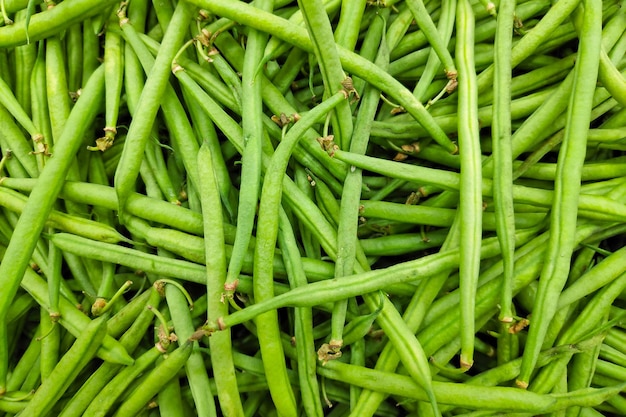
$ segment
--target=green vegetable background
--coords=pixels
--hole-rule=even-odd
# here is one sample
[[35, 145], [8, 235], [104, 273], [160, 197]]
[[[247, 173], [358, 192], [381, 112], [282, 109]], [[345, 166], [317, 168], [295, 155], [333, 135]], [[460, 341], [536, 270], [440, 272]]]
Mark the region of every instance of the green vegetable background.
[[0, 369], [0, 417], [209, 417], [524, 416], [585, 417], [626, 415], [626, 103], [626, 0], [191, 0], [0, 0]]

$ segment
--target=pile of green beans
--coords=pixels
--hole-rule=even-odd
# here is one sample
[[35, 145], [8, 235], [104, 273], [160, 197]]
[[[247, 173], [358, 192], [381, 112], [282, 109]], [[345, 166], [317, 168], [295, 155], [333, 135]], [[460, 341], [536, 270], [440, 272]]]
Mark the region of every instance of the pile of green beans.
[[626, 0], [101, 0], [0, 0], [0, 417], [320, 416], [626, 416]]

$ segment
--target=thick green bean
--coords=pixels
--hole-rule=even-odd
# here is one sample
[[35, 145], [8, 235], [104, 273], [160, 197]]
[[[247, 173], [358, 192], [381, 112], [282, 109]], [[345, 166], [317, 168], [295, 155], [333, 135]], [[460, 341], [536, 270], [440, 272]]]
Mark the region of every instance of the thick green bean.
[[92, 359], [100, 345], [106, 333], [106, 321], [105, 317], [100, 317], [92, 321], [82, 330], [80, 335], [70, 349], [63, 356], [48, 378], [43, 381], [26, 408], [22, 411], [21, 415], [26, 416], [38, 416], [47, 414], [64, 393], [70, 384], [86, 364]]
[[[206, 257], [207, 283], [208, 317], [223, 316], [228, 314], [228, 304], [223, 303], [224, 285], [226, 278], [226, 257], [224, 243], [221, 202], [209, 147], [205, 142], [200, 148], [198, 155], [198, 161], [202, 209], [204, 214], [205, 242], [205, 252], [212, 255]], [[232, 361], [232, 345], [230, 331], [212, 335], [209, 339], [209, 346], [213, 356], [220, 358], [212, 364], [214, 377], [217, 387], [217, 394], [222, 412], [227, 416], [243, 416], [243, 408], [236, 382], [234, 365]]]
[[[345, 101], [347, 94], [342, 90], [333, 95], [309, 112], [292, 127], [276, 150], [266, 171], [261, 196], [257, 229], [257, 241], [255, 247], [254, 275], [255, 279], [255, 301], [271, 300], [273, 296], [273, 289], [271, 285], [273, 278], [273, 263], [266, 261], [273, 258], [278, 230], [278, 217], [277, 212], [281, 201], [283, 176], [292, 150], [300, 138], [301, 134], [340, 103]], [[274, 342], [279, 338], [275, 311], [271, 311], [262, 316], [257, 317], [256, 322], [266, 374], [270, 383], [270, 391], [278, 409], [286, 415], [297, 415], [293, 393], [289, 384], [286, 380], [286, 370], [283, 359], [282, 347]]]
[[601, 41], [601, 13], [596, 14], [590, 11], [602, 6], [596, 2], [586, 1], [584, 20], [581, 32], [585, 34], [581, 39], [578, 55], [579, 59], [575, 68], [575, 78], [564, 142], [559, 155], [557, 178], [555, 185], [555, 199], [551, 214], [551, 232], [546, 259], [541, 275], [534, 311], [534, 319], [529, 332], [529, 337], [524, 353], [522, 367], [516, 385], [523, 387], [527, 386], [550, 321], [556, 311], [556, 305], [553, 301], [554, 295], [560, 293], [567, 278], [573, 246], [575, 230], [572, 226], [576, 221], [576, 210], [580, 185], [580, 173], [585, 155], [586, 132], [589, 128], [589, 117], [598, 70], [598, 57]]
[[457, 7], [457, 42], [456, 57], [458, 62], [459, 118], [459, 153], [461, 160], [460, 189], [460, 200], [459, 207], [461, 219], [460, 248], [460, 287], [462, 296], [460, 306], [462, 312], [461, 319], [462, 323], [460, 364], [462, 369], [469, 369], [473, 363], [473, 348], [475, 329], [474, 317], [475, 295], [480, 265], [480, 248], [482, 233], [482, 189], [481, 158], [477, 109], [477, 98], [476, 79], [473, 55], [473, 46], [474, 18], [468, 0], [459, 0]]

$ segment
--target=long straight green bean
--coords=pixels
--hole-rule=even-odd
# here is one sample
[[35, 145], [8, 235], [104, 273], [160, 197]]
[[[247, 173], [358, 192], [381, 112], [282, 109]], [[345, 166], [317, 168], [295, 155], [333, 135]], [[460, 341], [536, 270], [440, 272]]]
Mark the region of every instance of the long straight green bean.
[[598, 68], [598, 58], [601, 42], [601, 15], [591, 11], [601, 6], [598, 2], [585, 1], [585, 10], [583, 26], [580, 31], [586, 35], [581, 40], [578, 53], [579, 59], [576, 65], [574, 87], [570, 102], [564, 143], [559, 154], [557, 178], [555, 184], [555, 199], [551, 214], [551, 234], [546, 259], [539, 283], [533, 323], [530, 328], [528, 341], [524, 351], [522, 367], [516, 384], [521, 387], [527, 386], [550, 321], [556, 310], [556, 305], [553, 301], [553, 296], [561, 291], [567, 277], [573, 246], [573, 236], [576, 230], [570, 226], [576, 222], [576, 210], [580, 185], [580, 173], [585, 155], [586, 132], [589, 128], [589, 117]]
[[468, 370], [473, 364], [473, 348], [475, 329], [474, 316], [475, 294], [480, 265], [480, 248], [482, 233], [482, 194], [481, 155], [479, 139], [479, 124], [477, 114], [477, 93], [473, 54], [473, 44], [474, 20], [470, 4], [465, 0], [460, 0], [457, 5], [457, 40], [456, 57], [458, 62], [459, 118], [459, 154], [461, 159], [460, 192], [459, 209], [462, 223], [460, 237], [460, 287], [462, 295], [460, 304], [462, 325], [460, 367]]

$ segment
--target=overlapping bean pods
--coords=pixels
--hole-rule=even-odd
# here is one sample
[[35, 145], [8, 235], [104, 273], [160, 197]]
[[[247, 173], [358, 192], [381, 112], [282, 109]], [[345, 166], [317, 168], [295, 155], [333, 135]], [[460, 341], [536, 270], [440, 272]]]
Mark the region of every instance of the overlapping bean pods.
[[0, 416], [182, 416], [488, 416], [499, 415], [610, 416], [626, 414], [626, 295], [626, 159], [626, 3], [622, 0], [172, 0], [168, 1], [0, 0], [0, 292]]

